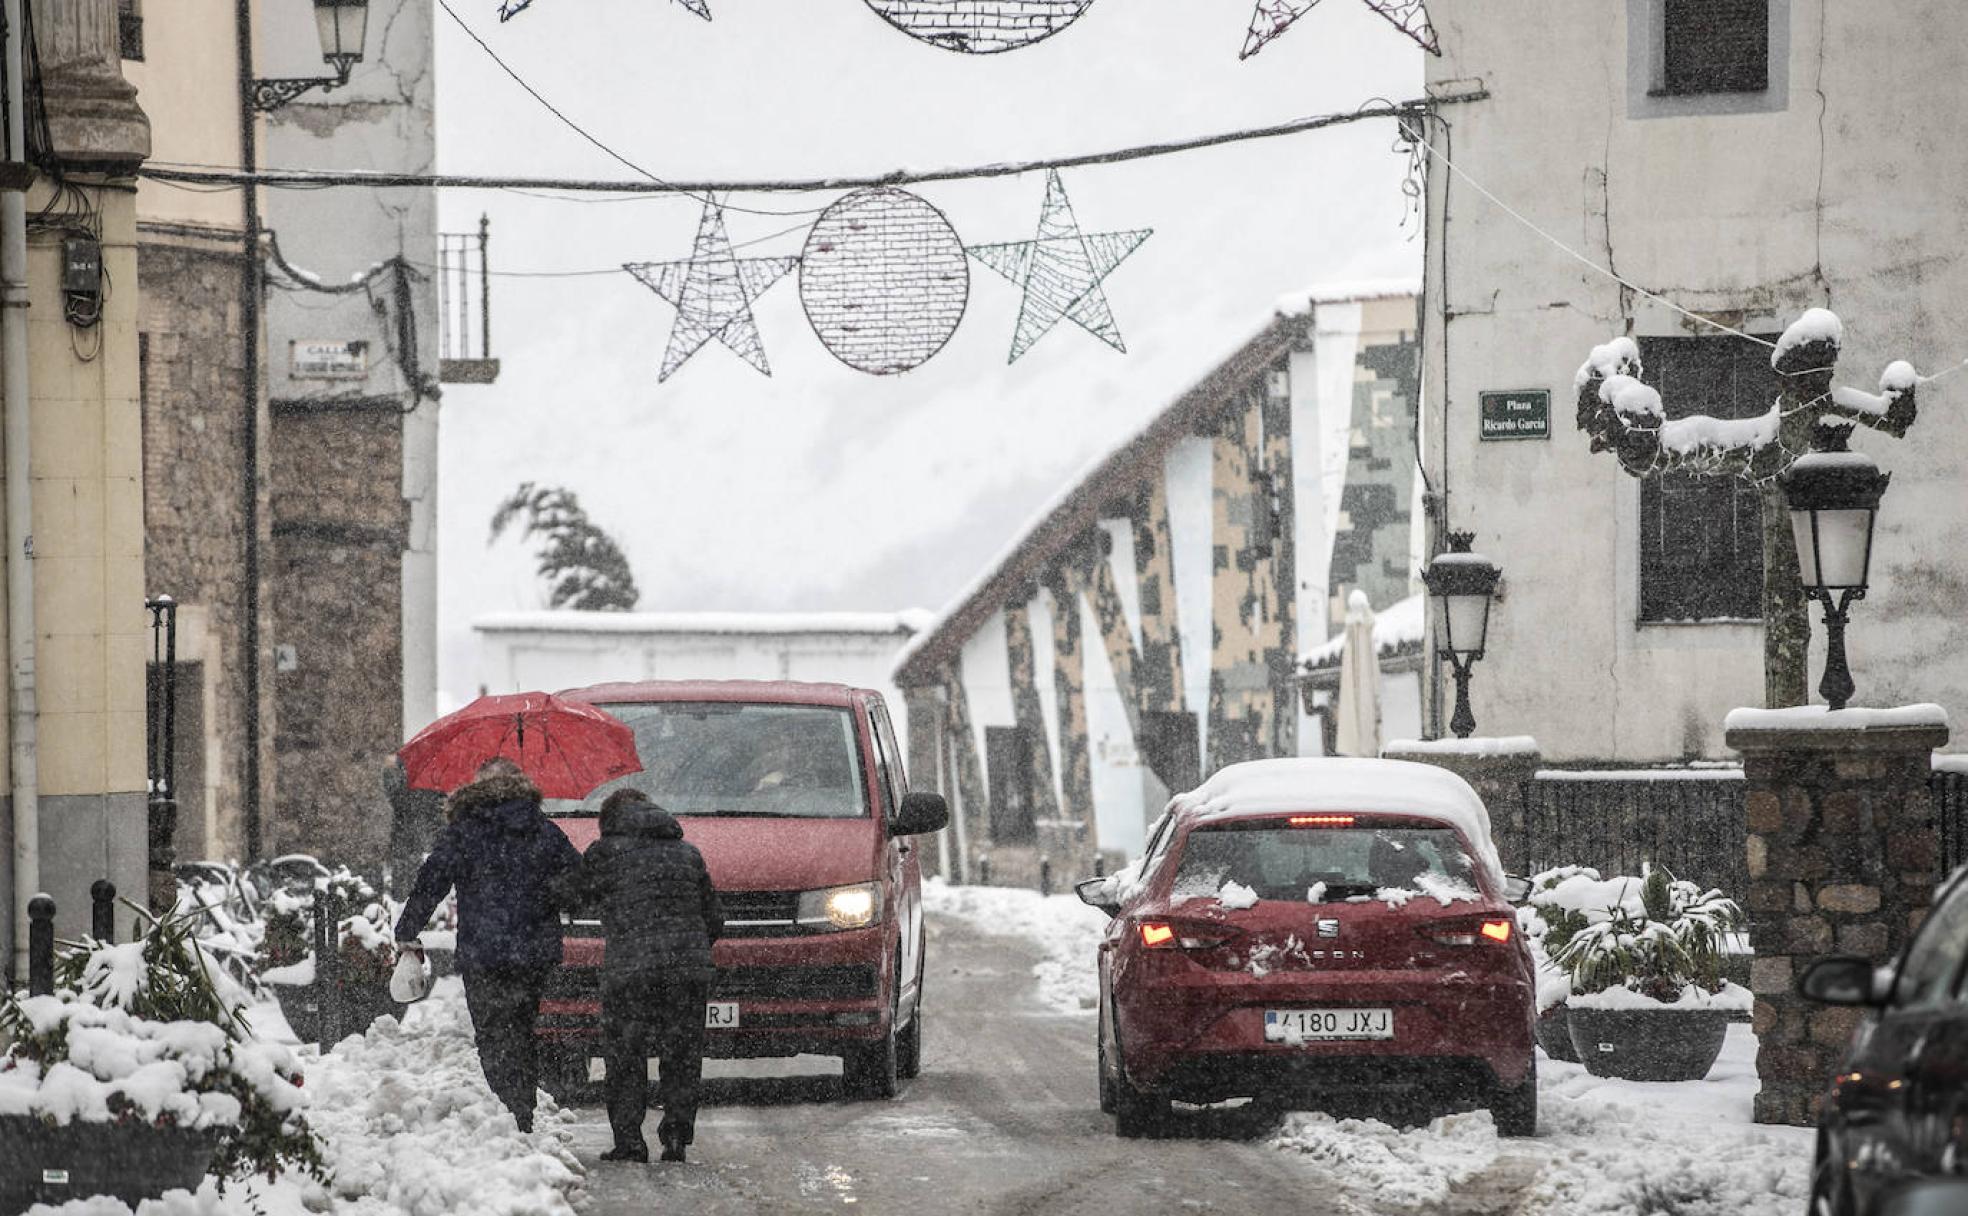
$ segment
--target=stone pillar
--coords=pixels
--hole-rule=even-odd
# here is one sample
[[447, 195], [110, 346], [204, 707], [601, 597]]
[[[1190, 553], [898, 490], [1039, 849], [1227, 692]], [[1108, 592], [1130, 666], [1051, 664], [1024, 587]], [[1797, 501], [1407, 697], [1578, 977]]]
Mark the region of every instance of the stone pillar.
[[1535, 739], [1525, 736], [1506, 738], [1481, 738], [1390, 742], [1382, 751], [1383, 758], [1430, 764], [1454, 772], [1468, 782], [1483, 800], [1490, 817], [1492, 833], [1506, 871], [1520, 874], [1525, 868], [1524, 844], [1527, 832], [1524, 788], [1542, 765], [1542, 755]]
[[1755, 955], [1751, 971], [1761, 1088], [1753, 1110], [1757, 1123], [1814, 1125], [1822, 1097], [1861, 1013], [1855, 1009], [1818, 1007], [1795, 994], [1796, 979], [1815, 958], [1832, 953], [1857, 954], [1883, 964], [1896, 955], [1922, 920], [1941, 876], [1939, 838], [1929, 786], [1932, 753], [1950, 737], [1944, 723], [1869, 725], [1878, 711], [1852, 710], [1849, 726], [1837, 724], [1842, 715], [1820, 714], [1809, 730], [1784, 725], [1783, 713], [1732, 715], [1726, 743], [1745, 757], [1748, 888], [1745, 904]]

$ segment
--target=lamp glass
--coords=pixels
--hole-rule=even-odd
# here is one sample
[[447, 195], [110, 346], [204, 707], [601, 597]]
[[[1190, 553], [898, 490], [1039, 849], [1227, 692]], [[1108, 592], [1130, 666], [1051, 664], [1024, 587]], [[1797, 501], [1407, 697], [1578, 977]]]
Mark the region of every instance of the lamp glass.
[[1863, 587], [1867, 581], [1874, 510], [1862, 508], [1828, 510], [1801, 510], [1792, 512], [1792, 527], [1798, 550], [1801, 584], [1808, 589], [1842, 590]]
[[315, 0], [318, 32], [324, 60], [333, 62], [339, 58], [353, 62], [362, 60], [368, 14], [367, 0]]
[[1491, 595], [1462, 594], [1458, 595], [1440, 595], [1431, 597], [1439, 648], [1462, 655], [1470, 655], [1484, 649]]

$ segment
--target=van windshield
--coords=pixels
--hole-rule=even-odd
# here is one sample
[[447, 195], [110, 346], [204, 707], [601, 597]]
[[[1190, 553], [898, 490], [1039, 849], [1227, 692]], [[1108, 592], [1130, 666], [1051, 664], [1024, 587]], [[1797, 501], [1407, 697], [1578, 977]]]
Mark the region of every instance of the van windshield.
[[1379, 827], [1248, 828], [1228, 827], [1194, 829], [1185, 841], [1172, 892], [1176, 899], [1216, 895], [1227, 881], [1251, 888], [1260, 899], [1324, 902], [1389, 890], [1453, 891], [1474, 899], [1477, 890], [1472, 863], [1454, 831], [1447, 828]]
[[632, 728], [643, 771], [604, 784], [583, 800], [549, 800], [545, 809], [555, 815], [593, 815], [611, 792], [623, 788], [639, 789], [667, 811], [680, 816], [746, 816], [804, 818], [861, 818], [869, 814], [852, 715], [847, 709], [824, 706], [714, 702], [609, 704], [600, 706]]

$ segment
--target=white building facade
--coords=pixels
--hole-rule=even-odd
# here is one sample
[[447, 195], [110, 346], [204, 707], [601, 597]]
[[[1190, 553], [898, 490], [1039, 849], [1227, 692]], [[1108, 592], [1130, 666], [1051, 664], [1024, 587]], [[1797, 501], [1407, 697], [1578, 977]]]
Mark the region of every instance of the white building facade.
[[[1592, 347], [1618, 334], [1635, 338], [1670, 411], [1745, 417], [1770, 408], [1769, 349], [1693, 320], [1652, 295], [1753, 336], [1774, 336], [1808, 307], [1831, 307], [1845, 322], [1838, 382], [1869, 391], [1892, 359], [1938, 374], [1968, 358], [1968, 161], [1958, 142], [1962, 89], [1953, 6], [1938, 0], [1855, 6], [1815, 0], [1579, 4], [1563, 0], [1431, 0], [1443, 54], [1427, 62], [1430, 95], [1488, 94], [1443, 106], [1429, 126], [1424, 452], [1431, 497], [1431, 552], [1449, 530], [1468, 530], [1505, 574], [1472, 695], [1481, 734], [1534, 734], [1550, 759], [1648, 762], [1723, 756], [1722, 719], [1730, 708], [1764, 702], [1756, 495], [1728, 484], [1633, 480], [1575, 426], [1573, 374]], [[1968, 563], [1958, 539], [1968, 508], [1968, 374], [1922, 386], [1917, 425], [1904, 441], [1859, 428], [1853, 442], [1894, 475], [1878, 521], [1870, 595], [1855, 608], [1849, 643], [1861, 704], [1937, 703], [1968, 712]], [[1812, 687], [1822, 668], [1822, 623], [1813, 619]]]

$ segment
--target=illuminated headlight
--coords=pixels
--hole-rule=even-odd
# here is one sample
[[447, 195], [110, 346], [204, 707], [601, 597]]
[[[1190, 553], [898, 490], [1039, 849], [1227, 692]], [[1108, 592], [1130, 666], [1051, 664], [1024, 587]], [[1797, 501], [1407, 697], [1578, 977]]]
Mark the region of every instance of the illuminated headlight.
[[881, 916], [881, 898], [878, 886], [872, 882], [801, 893], [797, 916], [798, 922], [803, 926], [844, 930], [861, 928], [877, 923]]

